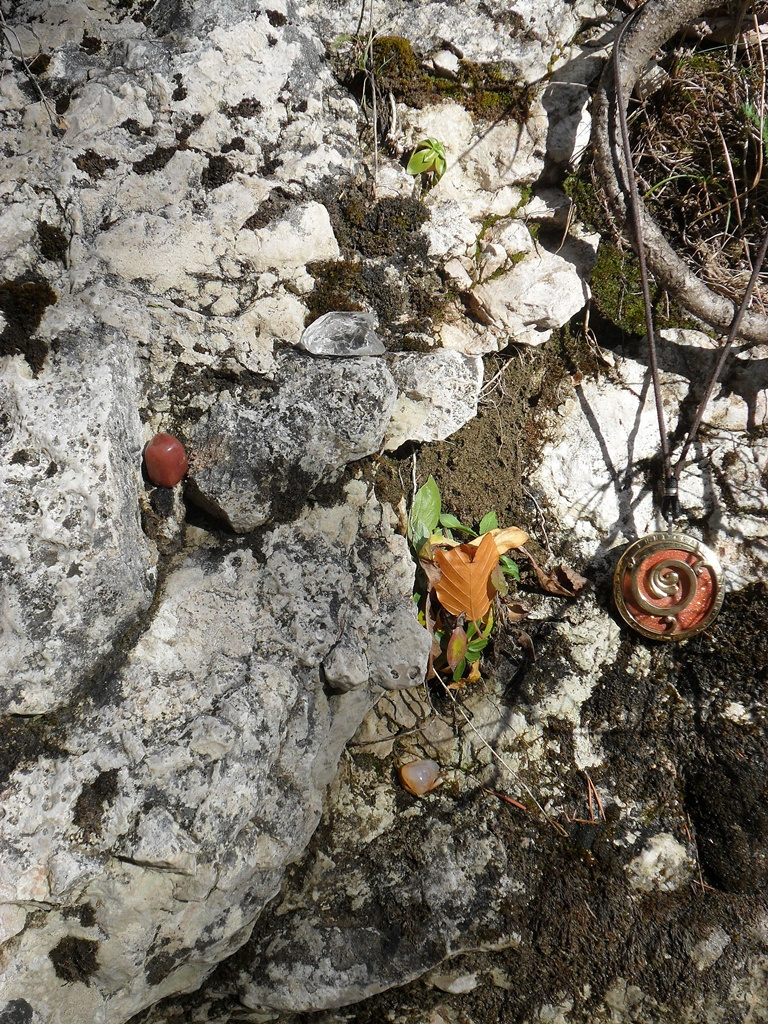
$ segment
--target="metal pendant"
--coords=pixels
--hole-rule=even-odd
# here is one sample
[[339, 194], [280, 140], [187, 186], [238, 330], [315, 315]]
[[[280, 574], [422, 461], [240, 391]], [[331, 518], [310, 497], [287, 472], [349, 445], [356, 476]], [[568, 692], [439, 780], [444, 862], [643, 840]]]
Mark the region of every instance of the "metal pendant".
[[620, 557], [614, 576], [614, 599], [620, 615], [631, 628], [646, 637], [666, 641], [680, 641], [701, 632], [715, 619], [721, 608], [724, 596], [723, 572], [716, 554], [701, 542], [685, 534], [676, 532], [657, 532], [641, 538], [629, 546]]

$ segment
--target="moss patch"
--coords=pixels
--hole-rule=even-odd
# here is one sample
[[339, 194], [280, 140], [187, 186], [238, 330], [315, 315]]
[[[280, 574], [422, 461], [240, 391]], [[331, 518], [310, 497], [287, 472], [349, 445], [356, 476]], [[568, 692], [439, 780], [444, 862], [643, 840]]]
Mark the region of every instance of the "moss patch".
[[455, 80], [430, 73], [426, 67], [422, 56], [414, 50], [408, 39], [400, 36], [384, 36], [375, 39], [371, 52], [365, 36], [355, 40], [351, 55], [337, 63], [337, 71], [342, 82], [361, 100], [369, 99], [373, 81], [383, 101], [390, 92], [399, 100], [417, 109], [444, 100], [453, 100], [480, 118], [490, 121], [513, 119], [522, 123], [528, 118], [534, 90], [516, 80], [510, 67], [500, 63], [483, 64], [462, 60]]
[[37, 227], [40, 251], [43, 259], [65, 263], [68, 247], [68, 238], [61, 229], [45, 221], [41, 221]]
[[116, 168], [119, 162], [113, 158], [106, 158], [92, 149], [88, 149], [74, 158], [76, 166], [94, 180], [98, 180], [103, 178], [107, 170]]
[[66, 936], [48, 953], [49, 957], [53, 964], [56, 975], [68, 983], [82, 983], [86, 985], [90, 985], [90, 978], [95, 974], [99, 967], [97, 956], [98, 943], [93, 941], [72, 936]]
[[90, 35], [85, 30], [79, 48], [89, 55], [94, 55], [102, 50], [102, 43], [100, 39]]
[[307, 265], [307, 270], [315, 280], [315, 286], [307, 300], [308, 307], [307, 324], [329, 311], [362, 311], [366, 308], [367, 293], [363, 280], [362, 269], [359, 263], [343, 260], [314, 262]]
[[22, 354], [36, 376], [41, 371], [49, 350], [49, 344], [35, 335], [47, 307], [57, 302], [57, 295], [47, 283], [41, 279], [20, 278], [0, 284], [0, 308], [7, 323], [0, 337], [0, 356]]
[[192, 950], [186, 946], [171, 952], [162, 950], [147, 960], [144, 968], [147, 981], [152, 986], [158, 985], [166, 979], [179, 964], [183, 964], [187, 961]]
[[295, 199], [278, 187], [272, 190], [267, 197], [259, 205], [256, 211], [244, 222], [244, 227], [250, 230], [258, 230], [283, 217], [287, 212], [295, 207]]
[[34, 1014], [33, 1009], [27, 1001], [23, 999], [14, 999], [5, 1004], [0, 1010], [0, 1024], [31, 1024]]
[[256, 117], [263, 109], [261, 102], [253, 96], [241, 99], [238, 104], [227, 107], [227, 114], [231, 119], [235, 118], [248, 119]]
[[366, 257], [390, 256], [400, 261], [408, 257], [427, 258], [428, 243], [420, 228], [429, 218], [429, 212], [422, 202], [411, 198], [395, 198], [376, 201], [360, 186], [347, 182], [341, 189], [337, 180], [328, 183], [318, 191], [318, 196], [328, 210], [335, 235], [344, 254], [348, 256], [360, 255]]
[[41, 758], [48, 757], [53, 758], [63, 755], [57, 739], [59, 731], [51, 722], [50, 716], [24, 716], [0, 716], [0, 785], [4, 784], [20, 764], [32, 763]]
[[429, 217], [428, 209], [415, 198], [375, 200], [363, 186], [347, 181], [332, 180], [323, 186], [317, 194], [328, 210], [334, 232], [344, 256], [341, 261], [323, 261], [310, 264], [307, 268], [315, 280], [315, 287], [308, 299], [309, 312], [307, 322], [331, 310], [374, 310], [378, 316], [382, 335], [401, 351], [424, 347], [435, 326], [439, 322], [452, 295], [429, 258], [427, 238], [421, 229]]
[[[645, 319], [638, 261], [633, 251], [619, 240], [597, 188], [587, 172], [567, 177], [562, 186], [573, 201], [577, 218], [588, 227], [601, 234], [596, 263], [590, 279], [592, 294], [592, 326], [598, 334], [602, 345], [608, 347], [645, 336]], [[659, 289], [651, 277], [651, 295], [656, 330], [668, 327], [695, 327], [701, 330], [701, 324], [693, 322], [689, 314], [676, 303], [669, 301], [665, 293]]]
[[154, 151], [140, 160], [134, 162], [132, 166], [135, 173], [140, 175], [149, 174], [161, 169], [167, 165], [178, 150], [178, 147], [174, 146], [169, 147], [157, 146]]
[[215, 155], [208, 158], [208, 163], [202, 173], [202, 185], [205, 190], [211, 191], [224, 185], [231, 181], [235, 173], [235, 167], [224, 155]]
[[102, 836], [102, 821], [105, 805], [113, 800], [117, 794], [118, 786], [118, 769], [113, 768], [99, 774], [94, 782], [83, 786], [75, 804], [73, 818], [74, 824], [83, 830], [86, 839]]

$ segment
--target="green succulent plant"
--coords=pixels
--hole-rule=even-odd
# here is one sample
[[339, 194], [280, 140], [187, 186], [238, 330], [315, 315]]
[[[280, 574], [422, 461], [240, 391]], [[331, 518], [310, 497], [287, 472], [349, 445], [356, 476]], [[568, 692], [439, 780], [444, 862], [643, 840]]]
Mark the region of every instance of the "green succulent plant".
[[430, 137], [419, 142], [414, 149], [406, 168], [407, 173], [414, 175], [425, 175], [429, 180], [430, 185], [436, 184], [443, 176], [447, 168], [446, 152], [443, 144], [437, 139]]

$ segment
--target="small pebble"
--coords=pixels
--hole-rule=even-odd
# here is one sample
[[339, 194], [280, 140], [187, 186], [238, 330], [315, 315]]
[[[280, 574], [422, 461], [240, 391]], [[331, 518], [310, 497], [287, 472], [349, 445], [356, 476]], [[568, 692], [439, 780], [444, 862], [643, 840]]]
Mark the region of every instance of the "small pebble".
[[439, 766], [434, 760], [424, 759], [410, 762], [400, 767], [399, 772], [402, 786], [414, 795], [419, 796], [431, 791], [442, 782]]
[[172, 435], [165, 433], [161, 433], [156, 435], [149, 441], [144, 450], [144, 460], [147, 475], [152, 483], [158, 486], [171, 488], [180, 482], [186, 473], [189, 467], [188, 459], [184, 447], [178, 439]]

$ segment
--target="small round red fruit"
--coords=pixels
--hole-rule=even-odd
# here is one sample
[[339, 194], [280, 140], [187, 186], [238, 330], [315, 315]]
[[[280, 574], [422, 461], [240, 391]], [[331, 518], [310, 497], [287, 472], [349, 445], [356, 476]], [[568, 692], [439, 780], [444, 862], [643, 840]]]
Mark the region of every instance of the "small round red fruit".
[[175, 436], [165, 433], [161, 433], [154, 436], [147, 444], [144, 450], [144, 461], [147, 475], [152, 483], [156, 485], [170, 488], [179, 483], [186, 473], [189, 467], [188, 459], [183, 445]]

